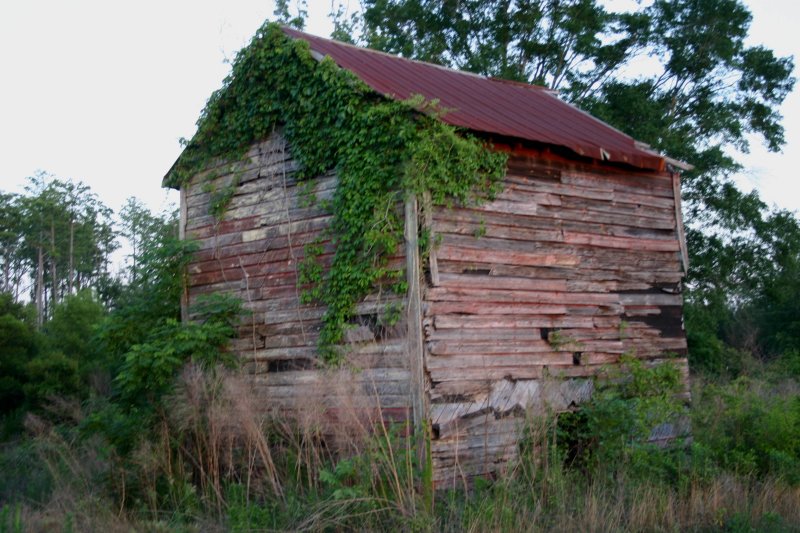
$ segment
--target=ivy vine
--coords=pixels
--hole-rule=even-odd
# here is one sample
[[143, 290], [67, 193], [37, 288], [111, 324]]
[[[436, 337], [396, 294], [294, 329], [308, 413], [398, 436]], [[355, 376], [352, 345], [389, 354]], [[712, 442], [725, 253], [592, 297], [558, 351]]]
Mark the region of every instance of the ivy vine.
[[506, 155], [493, 151], [481, 141], [438, 120], [437, 104], [417, 98], [404, 102], [392, 100], [376, 93], [349, 71], [338, 68], [330, 58], [314, 60], [306, 41], [288, 38], [277, 24], [268, 23], [261, 27], [249, 45], [239, 52], [222, 87], [211, 96], [198, 121], [198, 129], [165, 181], [173, 187], [185, 183], [216, 160], [236, 161], [242, 158], [252, 144], [268, 137], [281, 124], [295, 159], [300, 163], [298, 179], [310, 179], [334, 168], [339, 182], [330, 206], [333, 217], [329, 234], [336, 248], [331, 267], [324, 273], [312, 264], [321, 250], [319, 241], [309, 245], [298, 282], [307, 284], [304, 299], [312, 298], [327, 306], [319, 342], [320, 358], [331, 364], [342, 363], [342, 353], [337, 349], [358, 302], [378, 284], [387, 283], [400, 293], [406, 291], [401, 272], [388, 268], [388, 258], [403, 242], [402, 209], [397, 209], [407, 195], [428, 191], [435, 205], [476, 202], [496, 194], [506, 166]]

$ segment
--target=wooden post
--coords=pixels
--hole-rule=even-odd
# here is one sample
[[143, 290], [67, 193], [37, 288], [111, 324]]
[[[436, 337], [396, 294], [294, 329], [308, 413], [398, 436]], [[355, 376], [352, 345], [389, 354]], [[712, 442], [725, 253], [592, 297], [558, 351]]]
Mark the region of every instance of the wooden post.
[[[184, 240], [186, 237], [186, 228], [188, 216], [187, 191], [188, 184], [183, 184], [180, 189], [180, 206], [179, 231], [179, 239]], [[188, 310], [188, 272], [183, 272], [183, 280], [180, 305], [181, 309], [181, 321], [185, 323], [188, 322], [189, 315]]]
[[689, 260], [682, 214], [680, 179], [680, 174], [676, 172], [671, 172], [674, 197], [676, 224], [677, 235], [679, 239], [681, 258], [684, 274], [688, 274]]
[[411, 380], [410, 386], [413, 421], [415, 432], [418, 436], [417, 441], [417, 454], [422, 474], [423, 490], [426, 502], [432, 506], [432, 488], [431, 461], [429, 441], [430, 437], [426, 409], [423, 352], [424, 348], [423, 341], [421, 298], [420, 278], [421, 274], [418, 238], [418, 203], [416, 197], [412, 195], [405, 201], [405, 224], [404, 228], [406, 261], [406, 269], [408, 289], [407, 320], [408, 333], [407, 338], [407, 351]]

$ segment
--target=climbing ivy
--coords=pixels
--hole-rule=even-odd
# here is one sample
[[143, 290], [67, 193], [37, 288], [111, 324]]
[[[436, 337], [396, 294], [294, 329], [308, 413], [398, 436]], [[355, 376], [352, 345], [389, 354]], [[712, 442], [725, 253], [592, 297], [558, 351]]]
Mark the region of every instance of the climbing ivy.
[[428, 191], [435, 205], [476, 202], [495, 193], [505, 170], [506, 155], [489, 150], [483, 142], [437, 120], [441, 112], [435, 103], [416, 98], [401, 103], [378, 94], [351, 73], [337, 67], [331, 59], [314, 60], [306, 41], [288, 38], [278, 25], [269, 23], [261, 27], [249, 45], [238, 53], [222, 88], [213, 93], [199, 119], [197, 132], [166, 179], [167, 185], [180, 185], [219, 160], [235, 161], [241, 159], [253, 143], [265, 139], [280, 125], [300, 166], [298, 179], [308, 179], [334, 169], [339, 182], [330, 207], [333, 216], [329, 234], [336, 248], [332, 264], [325, 274], [311, 264], [322, 251], [321, 243], [312, 243], [302, 267], [302, 280], [314, 286], [303, 293], [327, 306], [319, 344], [321, 358], [331, 364], [341, 363], [342, 355], [336, 348], [358, 302], [378, 283], [389, 283], [400, 293], [405, 287], [399, 272], [388, 267], [388, 258], [402, 243], [403, 220], [400, 206], [406, 195]]

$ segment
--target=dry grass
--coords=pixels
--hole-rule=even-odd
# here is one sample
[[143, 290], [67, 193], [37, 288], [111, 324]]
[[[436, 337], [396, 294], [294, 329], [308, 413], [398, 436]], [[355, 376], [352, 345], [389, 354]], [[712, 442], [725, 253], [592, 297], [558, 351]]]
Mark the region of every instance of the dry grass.
[[[182, 373], [155, 438], [139, 443], [125, 465], [117, 458], [101, 455], [102, 442], [68, 440], [41, 418], [29, 417], [27, 427], [53, 482], [53, 491], [43, 505], [21, 503], [0, 514], [0, 531], [12, 530], [15, 523], [24, 524], [24, 531], [167, 531], [179, 523], [191, 530], [228, 530], [236, 513], [247, 515], [235, 526], [246, 529], [337, 530], [520, 531], [588, 532], [691, 531], [756, 531], [770, 526], [772, 531], [800, 531], [800, 489], [781, 482], [722, 474], [713, 478], [676, 484], [630, 478], [625, 471], [590, 481], [580, 473], [566, 470], [555, 451], [555, 417], [531, 417], [525, 426], [527, 447], [494, 485], [471, 493], [437, 493], [433, 511], [423, 502], [415, 456], [415, 439], [403, 428], [383, 421], [379, 402], [365, 403], [363, 394], [353, 394], [346, 378], [327, 380], [328, 394], [348, 399], [332, 419], [323, 404], [305, 404], [292, 419], [274, 417], [259, 404], [249, 380], [231, 372], [204, 373], [190, 365]], [[336, 462], [350, 458], [354, 472], [337, 473]], [[63, 408], [78, 418], [80, 410]], [[266, 514], [248, 513], [271, 508]], [[233, 498], [232, 485], [240, 489]]]

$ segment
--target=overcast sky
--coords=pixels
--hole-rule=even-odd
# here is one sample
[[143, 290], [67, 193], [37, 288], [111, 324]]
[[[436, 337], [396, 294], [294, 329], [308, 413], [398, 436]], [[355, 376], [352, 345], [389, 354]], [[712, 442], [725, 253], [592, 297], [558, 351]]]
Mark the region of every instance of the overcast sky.
[[[177, 195], [160, 188], [161, 179], [179, 154], [178, 138], [192, 136], [195, 122], [210, 93], [219, 87], [230, 66], [225, 63], [247, 42], [264, 20], [272, 16], [273, 2], [262, 1], [140, 0], [134, 3], [105, 0], [7, 0], [0, 3], [0, 191], [21, 191], [25, 178], [40, 170], [87, 183], [109, 207], [118, 210], [129, 195], [141, 198], [155, 211], [177, 201]], [[743, 188], [757, 187], [768, 203], [800, 210], [800, 187], [792, 155], [800, 149], [800, 95], [795, 91], [783, 105], [788, 142], [782, 154], [770, 154], [755, 141], [751, 155], [743, 159], [749, 170], [737, 180]], [[800, 39], [795, 23], [800, 17], [800, 3], [795, 0], [749, 0], [753, 16], [750, 44], [764, 44], [780, 55], [800, 55]], [[326, 18], [331, 0], [308, 0], [310, 20], [306, 31], [328, 37], [331, 28]], [[608, 0], [614, 8], [632, 0]]]

